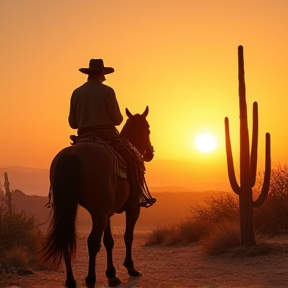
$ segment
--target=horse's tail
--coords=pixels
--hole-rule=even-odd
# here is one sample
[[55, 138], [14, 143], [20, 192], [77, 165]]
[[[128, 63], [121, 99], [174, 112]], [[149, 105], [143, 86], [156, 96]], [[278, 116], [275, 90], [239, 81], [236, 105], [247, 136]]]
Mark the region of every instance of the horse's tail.
[[78, 205], [78, 198], [77, 194], [80, 182], [80, 160], [74, 155], [64, 155], [58, 159], [53, 176], [53, 182], [51, 184], [53, 199], [53, 212], [50, 226], [44, 244], [42, 252], [44, 260], [49, 262], [50, 260], [58, 267], [65, 252], [68, 257], [72, 257], [76, 251], [76, 225], [75, 223]]

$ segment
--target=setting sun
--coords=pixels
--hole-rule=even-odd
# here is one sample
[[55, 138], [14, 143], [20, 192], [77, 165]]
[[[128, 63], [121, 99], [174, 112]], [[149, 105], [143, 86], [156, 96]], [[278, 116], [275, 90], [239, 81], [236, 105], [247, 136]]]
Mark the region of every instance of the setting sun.
[[216, 148], [217, 144], [216, 138], [210, 134], [206, 134], [206, 133], [198, 136], [195, 143], [197, 149], [202, 152], [207, 153], [212, 151]]

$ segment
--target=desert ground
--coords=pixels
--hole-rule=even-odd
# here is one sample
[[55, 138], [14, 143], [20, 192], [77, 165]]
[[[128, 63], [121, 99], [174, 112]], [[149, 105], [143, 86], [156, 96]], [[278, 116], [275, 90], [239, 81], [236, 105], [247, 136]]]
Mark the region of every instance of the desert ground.
[[[188, 214], [193, 203], [201, 203], [212, 193], [152, 193], [157, 199], [157, 203], [149, 209], [143, 208], [139, 219], [136, 225], [133, 247], [133, 258], [135, 266], [144, 276], [137, 278], [130, 278], [122, 264], [125, 256], [125, 247], [123, 239], [124, 229], [124, 213], [111, 217], [112, 229], [115, 241], [114, 252], [114, 264], [117, 271], [117, 276], [124, 282], [116, 288], [247, 288], [288, 288], [288, 235], [279, 236], [264, 240], [274, 245], [274, 249], [269, 253], [251, 256], [244, 255], [243, 251], [212, 256], [205, 255], [201, 243], [185, 246], [181, 245], [175, 246], [148, 246], [144, 245], [151, 230], [162, 225], [176, 223]], [[11, 275], [1, 280], [0, 274], [0, 288], [63, 288], [65, 281], [65, 270], [62, 266], [56, 271], [33, 271], [32, 275], [21, 276]], [[87, 274], [88, 258], [86, 241], [91, 225], [91, 219], [85, 210], [79, 209], [77, 229], [78, 229], [78, 237], [76, 259], [73, 265], [75, 277], [79, 288], [85, 288], [84, 280]], [[43, 207], [47, 202], [47, 197], [33, 196], [28, 196], [20, 191], [14, 194], [13, 201], [20, 210], [36, 216], [40, 223], [47, 223], [50, 210]], [[100, 288], [108, 287], [107, 280], [105, 276], [106, 262], [105, 248], [102, 246], [96, 261], [97, 284], [95, 288]]]
[[[148, 247], [144, 246], [149, 230], [141, 229], [136, 231], [134, 241], [133, 256], [136, 269], [140, 270], [143, 276], [138, 278], [129, 277], [125, 269], [122, 265], [125, 253], [125, 247], [123, 239], [122, 227], [116, 228], [114, 226], [113, 232], [115, 241], [114, 254], [114, 264], [117, 271], [117, 276], [124, 282], [116, 287], [119, 288], [165, 288], [237, 288], [288, 288], [288, 235], [265, 240], [271, 243], [276, 247], [281, 248], [266, 255], [250, 256], [245, 256], [240, 253], [228, 254], [223, 254], [219, 256], [205, 256], [200, 244], [185, 246], [152, 246]], [[50, 272], [44, 271], [33, 271], [34, 274], [27, 276], [12, 276], [0, 284], [2, 288], [60, 288], [64, 287], [65, 275], [64, 267], [60, 267], [59, 270]], [[73, 265], [75, 277], [79, 288], [85, 288], [84, 280], [86, 276], [88, 262], [86, 241], [87, 235], [82, 234], [78, 236], [76, 259]], [[97, 283], [95, 288], [103, 288], [108, 286], [105, 276], [106, 256], [104, 246], [102, 246], [97, 258], [97, 265], [96, 269], [97, 277]]]

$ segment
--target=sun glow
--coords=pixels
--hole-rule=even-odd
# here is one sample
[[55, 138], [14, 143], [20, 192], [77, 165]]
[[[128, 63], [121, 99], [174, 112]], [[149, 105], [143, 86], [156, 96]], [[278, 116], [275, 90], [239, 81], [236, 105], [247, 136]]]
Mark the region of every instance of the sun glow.
[[210, 134], [205, 133], [200, 135], [199, 135], [196, 140], [195, 143], [196, 148], [200, 151], [204, 153], [207, 153], [212, 151], [216, 148], [217, 144], [216, 138]]

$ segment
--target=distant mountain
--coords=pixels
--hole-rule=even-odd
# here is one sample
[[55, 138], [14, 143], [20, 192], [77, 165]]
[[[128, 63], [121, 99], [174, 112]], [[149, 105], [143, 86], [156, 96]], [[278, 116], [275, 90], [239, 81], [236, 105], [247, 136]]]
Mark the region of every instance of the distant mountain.
[[[215, 173], [210, 171], [212, 168], [204, 165], [200, 166], [189, 162], [169, 160], [154, 160], [146, 164], [147, 173], [146, 174], [146, 179], [150, 191], [155, 192], [168, 192], [209, 191], [231, 191], [228, 179], [225, 181]], [[22, 191], [27, 195], [32, 195], [47, 196], [50, 187], [49, 180], [49, 170], [47, 169], [30, 168], [18, 166], [2, 166], [0, 169], [0, 183], [3, 188], [4, 178], [4, 172], [7, 172], [10, 184], [10, 190], [18, 189]], [[219, 167], [212, 167], [220, 172], [226, 176]]]
[[[221, 194], [224, 192], [208, 192], [179, 192], [175, 193], [169, 192], [161, 192], [163, 193], [155, 192], [151, 195], [156, 198], [157, 202], [152, 207], [146, 208], [141, 208], [141, 213], [137, 225], [138, 228], [149, 227], [155, 227], [163, 225], [177, 223], [190, 215], [191, 207], [197, 204], [201, 205], [205, 205], [204, 200], [212, 195], [216, 196]], [[27, 195], [19, 190], [15, 190], [12, 194], [12, 199], [14, 207], [20, 212], [23, 210], [28, 215], [34, 215], [39, 223], [43, 224], [42, 228], [47, 229], [49, 222], [49, 215], [52, 209], [44, 207], [48, 201], [48, 197]], [[83, 208], [79, 206], [77, 221], [78, 231], [88, 233], [91, 228], [91, 219], [89, 213]], [[111, 218], [112, 226], [124, 227], [125, 223], [125, 213], [120, 214], [116, 214]]]
[[49, 189], [49, 170], [47, 169], [30, 168], [18, 166], [7, 166], [3, 167], [0, 167], [0, 182], [3, 187], [4, 181], [4, 172], [7, 172], [10, 185], [10, 191], [18, 189], [25, 192], [25, 194], [30, 195], [34, 195], [47, 196]]
[[151, 186], [150, 185], [149, 190], [153, 192], [159, 192], [157, 193], [162, 192], [194, 192], [190, 189], [185, 187], [177, 186]]
[[33, 195], [27, 195], [20, 190], [16, 189], [16, 190], [12, 192], [12, 203], [15, 209], [20, 212], [23, 210], [29, 216], [35, 215], [36, 219], [39, 224], [44, 224], [45, 227], [47, 227], [48, 223], [49, 216], [51, 209], [45, 207], [45, 206], [48, 202], [48, 197], [37, 196]]

